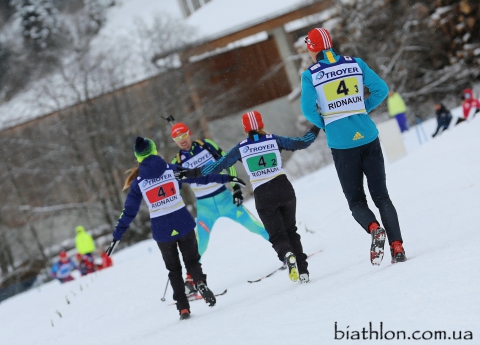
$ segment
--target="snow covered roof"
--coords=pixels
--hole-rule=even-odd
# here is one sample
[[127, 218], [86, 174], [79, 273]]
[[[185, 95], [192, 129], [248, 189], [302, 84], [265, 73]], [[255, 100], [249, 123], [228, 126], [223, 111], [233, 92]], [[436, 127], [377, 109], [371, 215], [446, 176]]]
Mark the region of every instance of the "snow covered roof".
[[117, 35], [130, 33], [136, 19], [141, 20], [148, 24], [152, 22], [155, 15], [160, 12], [168, 13], [172, 16], [180, 19], [185, 23], [197, 29], [197, 38], [207, 38], [213, 36], [220, 36], [235, 29], [253, 24], [292, 10], [299, 7], [313, 2], [312, 0], [230, 0], [213, 0], [207, 3], [184, 20], [178, 0], [120, 0], [109, 10], [106, 24], [100, 34], [108, 33]]
[[236, 0], [213, 0], [195, 12], [186, 19], [186, 23], [197, 28], [201, 38], [221, 36], [225, 34], [236, 30], [240, 28], [252, 25], [260, 21], [264, 21], [295, 9], [301, 6], [313, 2], [304, 0], [244, 0], [240, 1]]
[[280, 2], [273, 0], [245, 0], [241, 2], [232, 0], [218, 0], [210, 2], [202, 7], [185, 20], [186, 24], [196, 30], [196, 35], [191, 39], [189, 44], [170, 50], [165, 50], [153, 56], [151, 60], [155, 62], [180, 51], [188, 53], [183, 55], [184, 59], [187, 54], [191, 61], [196, 61], [200, 57], [215, 51], [221, 52], [226, 49], [244, 45], [252, 44], [267, 37], [266, 32], [283, 25], [286, 31], [292, 31], [327, 19], [333, 12], [333, 1], [329, 0], [320, 1], [306, 0], [285, 0]]

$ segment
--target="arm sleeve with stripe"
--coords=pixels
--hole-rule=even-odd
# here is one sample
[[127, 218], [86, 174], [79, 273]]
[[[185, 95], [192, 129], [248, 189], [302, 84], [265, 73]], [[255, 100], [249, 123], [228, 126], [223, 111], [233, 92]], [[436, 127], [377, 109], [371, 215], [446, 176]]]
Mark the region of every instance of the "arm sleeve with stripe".
[[[223, 158], [226, 154], [216, 143], [209, 139], [205, 139], [205, 143], [206, 142], [210, 144], [220, 153]], [[231, 176], [233, 176], [237, 177], [238, 175], [234, 164], [227, 169], [227, 173]], [[237, 184], [235, 183], [231, 183], [232, 187], [236, 186]]]
[[[193, 177], [187, 178], [181, 180], [177, 180], [181, 187], [182, 183], [193, 183], [205, 185], [205, 184], [214, 183], [219, 183], [223, 184], [228, 182], [229, 180], [229, 176], [225, 174], [212, 174], [210, 175], [197, 177]], [[183, 170], [183, 168], [178, 165], [170, 164], [170, 167], [175, 171]]]
[[235, 164], [235, 162], [241, 158], [240, 152], [237, 144], [236, 145], [220, 159], [217, 161], [201, 168], [202, 175], [206, 175], [214, 173], [220, 173], [224, 169], [228, 168]]
[[304, 149], [308, 148], [312, 144], [316, 138], [318, 134], [319, 128], [315, 127], [309, 131], [302, 137], [286, 137], [275, 135], [276, 140], [279, 146], [283, 149], [292, 151]]

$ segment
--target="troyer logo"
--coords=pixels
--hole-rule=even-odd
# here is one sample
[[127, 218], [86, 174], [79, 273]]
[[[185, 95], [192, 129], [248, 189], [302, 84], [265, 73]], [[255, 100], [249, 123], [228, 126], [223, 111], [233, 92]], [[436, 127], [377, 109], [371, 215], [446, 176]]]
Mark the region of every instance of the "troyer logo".
[[334, 70], [329, 72], [325, 72], [320, 78], [317, 77], [317, 79], [320, 79], [324, 76], [328, 79], [335, 77], [349, 74], [360, 73], [357, 67], [354, 67], [350, 68], [343, 68], [336, 70]]
[[243, 153], [254, 153], [256, 152], [269, 150], [275, 148], [275, 145], [273, 144], [267, 144], [265, 145], [255, 146], [250, 148], [249, 146], [245, 146], [243, 149]]
[[197, 167], [202, 166], [208, 162], [212, 157], [212, 156], [208, 151], [204, 150], [202, 153], [195, 156], [190, 159], [189, 160], [182, 163], [182, 167], [186, 168], [190, 168], [192, 169]]
[[153, 185], [168, 179], [173, 179], [174, 177], [174, 176], [171, 171], [168, 171], [158, 178], [151, 179], [147, 179], [143, 181], [142, 182], [142, 188]]

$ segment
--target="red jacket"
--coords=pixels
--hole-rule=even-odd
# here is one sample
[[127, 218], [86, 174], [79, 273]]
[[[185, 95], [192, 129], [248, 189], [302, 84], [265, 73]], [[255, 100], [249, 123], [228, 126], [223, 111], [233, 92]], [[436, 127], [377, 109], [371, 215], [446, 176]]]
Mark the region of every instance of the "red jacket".
[[103, 269], [109, 267], [113, 265], [113, 262], [111, 258], [104, 252], [101, 256], [102, 260], [102, 264], [100, 268], [101, 269]]
[[470, 113], [472, 107], [475, 108], [480, 109], [480, 100], [474, 98], [472, 89], [466, 88], [468, 89], [463, 90], [462, 95], [463, 93], [463, 101], [462, 105], [464, 118], [467, 119]]

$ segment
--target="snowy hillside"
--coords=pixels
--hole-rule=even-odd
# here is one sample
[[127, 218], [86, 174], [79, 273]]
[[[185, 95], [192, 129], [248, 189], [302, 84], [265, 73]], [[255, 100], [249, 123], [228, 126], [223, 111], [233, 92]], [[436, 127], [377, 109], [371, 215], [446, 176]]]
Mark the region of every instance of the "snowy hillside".
[[[214, 228], [209, 248], [202, 261], [212, 291], [219, 292], [228, 287], [228, 293], [218, 298], [217, 306], [210, 308], [202, 301], [191, 303], [192, 319], [180, 322], [175, 307], [167, 305], [172, 301], [170, 287], [165, 302], [160, 302], [168, 275], [154, 241], [146, 241], [114, 254], [115, 267], [63, 285], [53, 282], [7, 300], [0, 304], [0, 341], [2, 345], [19, 344], [105, 344], [120, 345], [143, 344], [318, 344], [351, 343], [346, 337], [375, 338], [376, 334], [369, 331], [370, 321], [373, 331], [379, 332], [382, 324], [384, 341], [362, 341], [366, 344], [458, 344], [452, 337], [473, 338], [472, 344], [478, 343], [480, 327], [478, 316], [480, 306], [478, 264], [480, 257], [478, 246], [480, 238], [480, 135], [480, 116], [469, 123], [463, 123], [415, 150], [405, 158], [387, 166], [387, 180], [391, 197], [398, 211], [408, 262], [391, 265], [389, 252], [380, 267], [372, 267], [369, 261], [369, 236], [359, 227], [351, 216], [333, 167], [329, 166], [294, 182], [298, 201], [298, 225], [306, 253], [323, 250], [309, 259], [311, 283], [304, 285], [290, 283], [285, 272], [279, 272], [262, 282], [250, 284], [246, 281], [259, 278], [279, 266], [275, 253], [266, 241], [228, 220], [219, 221]], [[246, 205], [253, 211], [255, 207], [251, 199]], [[385, 340], [398, 335], [401, 340]], [[412, 337], [428, 339], [415, 341]]]

